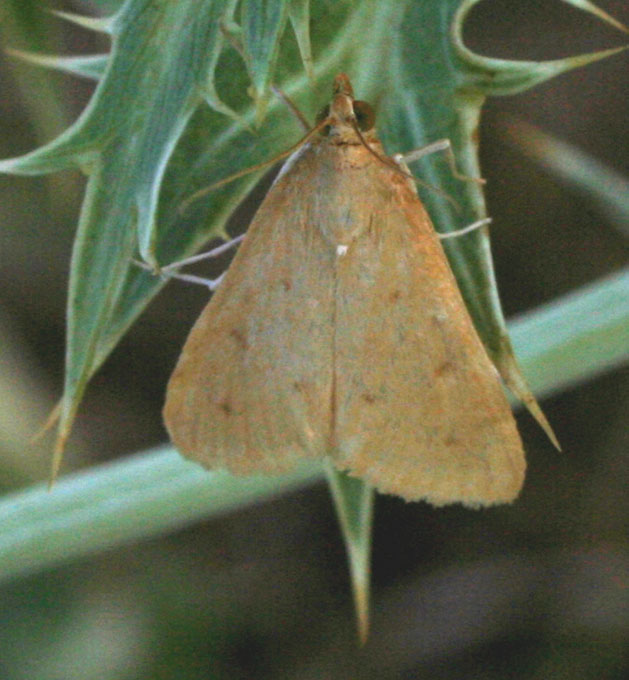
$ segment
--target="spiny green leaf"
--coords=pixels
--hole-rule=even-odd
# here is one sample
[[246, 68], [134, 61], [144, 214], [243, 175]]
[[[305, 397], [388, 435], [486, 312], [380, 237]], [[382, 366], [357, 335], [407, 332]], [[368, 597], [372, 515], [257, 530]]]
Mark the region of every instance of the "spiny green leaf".
[[[477, 55], [464, 46], [462, 35], [465, 17], [479, 0], [450, 1], [441, 3], [410, 3], [403, 20], [404, 25], [418, 27], [411, 42], [408, 31], [392, 32], [397, 37], [392, 52], [396, 72], [384, 108], [384, 135], [388, 150], [403, 151], [439, 138], [450, 138], [461, 173], [473, 177], [480, 177], [476, 139], [482, 106], [488, 93], [500, 93], [500, 87], [491, 88], [496, 73], [519, 73], [521, 88], [597, 59], [601, 54], [586, 56], [551, 64], [495, 60]], [[508, 337], [495, 283], [487, 229], [460, 238], [446, 240], [444, 246], [477, 329], [494, 362], [508, 386], [527, 406], [551, 439], [556, 443], [552, 430], [538, 406], [518, 366]], [[479, 186], [470, 182], [462, 187], [444, 163], [423, 160], [424, 169], [413, 168], [422, 178], [446, 191], [458, 201], [461, 211], [433, 192], [422, 191], [422, 196], [439, 231], [447, 232], [486, 216], [484, 196]], [[417, 59], [417, 44], [421, 44], [427, 58]], [[444, 35], [451, 35], [451, 41], [444, 41]], [[601, 55], [606, 57], [616, 51], [612, 50]]]
[[335, 506], [347, 552], [352, 585], [359, 637], [362, 645], [367, 641], [369, 626], [370, 576], [371, 572], [370, 565], [373, 509], [375, 494], [373, 488], [361, 481], [337, 470], [330, 462], [326, 461], [324, 468]]
[[[462, 26], [469, 12], [481, 0], [464, 0], [458, 10], [453, 33], [453, 41], [456, 53], [461, 60], [463, 80], [461, 88], [479, 94], [493, 96], [510, 95], [522, 92], [545, 81], [569, 71], [608, 57], [627, 48], [622, 47], [553, 60], [541, 61], [513, 60], [499, 59], [476, 54], [465, 46], [462, 37]], [[589, 13], [623, 31], [628, 31], [622, 24], [586, 0], [564, 0], [562, 1]]]
[[256, 121], [260, 123], [265, 112], [272, 78], [279, 54], [280, 43], [288, 18], [289, 0], [242, 0], [241, 13], [242, 42], [243, 54], [252, 84], [250, 92], [256, 102]]
[[211, 34], [207, 36], [212, 44], [205, 66], [207, 75], [201, 91], [207, 104], [214, 110], [235, 120], [242, 125], [243, 121], [239, 114], [224, 102], [219, 95], [215, 85], [215, 72], [225, 43], [223, 33], [220, 29], [226, 21], [230, 23], [237, 0], [213, 0], [220, 11], [220, 18], [214, 26], [208, 24]]
[[79, 164], [90, 176], [73, 255], [68, 313], [67, 369], [59, 441], [63, 443], [75, 414], [76, 408], [96, 361], [109, 318], [124, 283], [137, 242], [144, 259], [155, 262], [155, 217], [160, 186], [167, 161], [189, 118], [202, 98], [203, 85], [213, 77], [211, 69], [216, 63], [215, 40], [218, 36], [218, 21], [225, 6], [224, 2], [204, 3], [202, 8], [193, 0], [175, 4], [145, 0], [129, 3], [109, 22], [113, 35], [112, 52], [106, 73], [86, 111], [71, 128], [47, 146], [21, 158], [2, 162], [0, 170], [28, 173], [56, 170], [69, 164]]
[[298, 43], [300, 53], [305, 72], [310, 82], [314, 81], [314, 70], [310, 34], [310, 0], [292, 0], [289, 4], [289, 18]]
[[71, 74], [96, 80], [101, 78], [105, 70], [109, 59], [108, 55], [96, 55], [73, 57], [62, 57], [54, 55], [46, 55], [12, 49], [5, 50], [7, 54], [11, 55], [33, 64]]
[[[177, 3], [158, 0], [129, 0], [108, 24], [114, 38], [110, 61], [90, 105], [72, 128], [42, 150], [0, 164], [0, 172], [44, 173], [70, 165], [80, 166], [90, 175], [73, 258], [68, 313], [67, 373], [60, 441], [66, 436], [86, 383], [162, 283], [129, 264], [137, 243], [145, 260], [162, 263], [188, 255], [211, 234], [221, 234], [228, 215], [256, 181], [256, 176], [241, 179], [198, 202], [186, 216], [179, 215], [177, 204], [196, 189], [267, 158], [290, 145], [300, 136], [296, 126], [271, 98], [267, 118], [256, 139], [234, 117], [252, 123], [256, 113], [246, 95], [248, 85], [235, 52], [225, 49], [220, 19], [232, 20], [233, 0], [181, 0]], [[491, 68], [462, 46], [461, 33], [465, 14], [477, 0], [365, 0], [361, 1], [312, 4], [312, 45], [318, 57], [316, 82], [313, 88], [298, 66], [301, 59], [291, 41], [282, 41], [284, 14], [269, 14], [268, 31], [251, 31], [246, 40], [249, 63], [253, 44], [259, 64], [265, 64], [257, 86], [277, 81], [311, 113], [328, 100], [331, 80], [338, 71], [348, 71], [359, 97], [370, 100], [378, 107], [380, 132], [389, 153], [404, 152], [444, 137], [451, 139], [461, 172], [480, 177], [475, 136], [485, 92], [479, 84]], [[481, 337], [504, 377], [534, 411], [535, 403], [514, 361], [495, 287], [487, 234], [478, 232], [446, 242], [447, 252]], [[448, 192], [461, 209], [457, 211], [438, 194], [422, 192], [439, 231], [451, 231], [485, 216], [484, 196], [477, 184], [456, 181], [445, 164], [434, 160], [422, 163], [419, 176]], [[197, 109], [203, 98], [214, 108], [214, 113]], [[286, 6], [286, 2], [266, 0], [270, 10]], [[356, 487], [347, 492], [347, 507], [351, 507]]]
[[[40, 139], [48, 138], [67, 123], [67, 117], [58, 98], [58, 94], [48, 79], [38, 70], [24, 68], [12, 60], [11, 67], [18, 66], [15, 73], [15, 79], [20, 91], [21, 96], [25, 101], [34, 126]], [[21, 0], [7, 0], [0, 4], [0, 36], [10, 36], [24, 46], [24, 50], [40, 50], [48, 48], [53, 44], [57, 22], [48, 15], [35, 11], [32, 4]], [[13, 52], [5, 47], [5, 51], [13, 56]]]
[[51, 13], [64, 20], [77, 25], [88, 30], [105, 33], [111, 33], [113, 29], [111, 18], [105, 17], [90, 17], [70, 12], [55, 10], [50, 10]]
[[485, 95], [494, 96], [513, 95], [527, 90], [550, 79], [569, 71], [608, 57], [625, 50], [625, 46], [561, 59], [538, 62], [521, 60], [517, 61], [492, 58], [470, 54], [467, 48], [460, 49], [459, 54], [465, 59], [469, 69], [467, 80], [467, 85], [471, 91], [476, 91]]
[[629, 29], [619, 21], [600, 8], [594, 3], [587, 0], [562, 0], [563, 2], [583, 11], [590, 13], [615, 28], [627, 33], [629, 33]]

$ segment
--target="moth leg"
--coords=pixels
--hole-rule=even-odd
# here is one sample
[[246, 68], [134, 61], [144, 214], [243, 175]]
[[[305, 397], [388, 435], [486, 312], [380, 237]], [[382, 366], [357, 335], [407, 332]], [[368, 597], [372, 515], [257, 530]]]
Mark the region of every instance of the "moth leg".
[[181, 268], [181, 267], [218, 256], [239, 244], [243, 239], [245, 235], [243, 234], [220, 245], [213, 249], [184, 259], [170, 264], [160, 268], [159, 273], [166, 273]]
[[304, 137], [291, 147], [268, 160], [237, 172], [227, 177], [197, 191], [182, 202], [178, 210], [179, 214], [184, 214], [192, 203], [218, 188], [228, 184], [237, 179], [253, 172], [264, 169], [289, 156], [306, 144], [313, 136], [327, 124], [327, 118], [317, 123], [314, 128], [310, 129]]
[[181, 267], [211, 258], [216, 257], [239, 244], [244, 239], [244, 234], [220, 245], [213, 249], [167, 265], [156, 270], [150, 265], [144, 262], [137, 260], [132, 260], [134, 264], [152, 273], [165, 279], [170, 278], [185, 281], [191, 283], [205, 286], [211, 291], [215, 291], [222, 278], [223, 274], [215, 279], [209, 279], [190, 274], [180, 273], [176, 271]]
[[399, 154], [404, 162], [408, 164], [428, 155], [439, 152], [444, 151], [446, 155], [446, 159], [451, 170], [453, 176], [459, 180], [473, 182], [481, 185], [486, 183], [486, 179], [473, 177], [460, 173], [456, 166], [456, 160], [452, 148], [452, 144], [448, 138], [439, 140], [420, 148], [404, 154]]
[[455, 237], [459, 237], [491, 223], [493, 219], [488, 217], [478, 220], [467, 226], [461, 229], [448, 232], [444, 233], [437, 233], [438, 238], [442, 240]]
[[154, 275], [159, 276], [163, 279], [174, 279], [205, 286], [212, 292], [218, 287], [224, 275], [224, 273], [215, 279], [208, 279], [190, 274], [179, 273], [172, 271], [162, 272], [164, 271], [155, 271], [151, 266], [144, 262], [134, 259], [132, 259], [133, 264], [148, 271]]

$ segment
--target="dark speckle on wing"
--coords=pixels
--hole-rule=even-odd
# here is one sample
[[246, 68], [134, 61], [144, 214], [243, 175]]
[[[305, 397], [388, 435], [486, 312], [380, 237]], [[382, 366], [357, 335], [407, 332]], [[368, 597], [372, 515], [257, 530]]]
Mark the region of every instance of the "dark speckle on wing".
[[232, 337], [243, 349], [247, 349], [248, 343], [246, 338], [242, 331], [238, 329], [232, 329], [230, 332], [230, 337]]

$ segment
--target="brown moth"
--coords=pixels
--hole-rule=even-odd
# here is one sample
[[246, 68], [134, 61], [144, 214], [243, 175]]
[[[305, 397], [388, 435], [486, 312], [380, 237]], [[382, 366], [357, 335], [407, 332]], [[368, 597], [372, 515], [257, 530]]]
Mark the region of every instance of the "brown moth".
[[436, 234], [412, 181], [384, 153], [373, 126], [373, 114], [366, 103], [355, 101], [348, 78], [342, 74], [335, 79], [333, 100], [324, 115], [325, 128], [287, 160], [257, 213], [223, 281], [191, 331], [168, 386], [164, 417], [171, 439], [182, 454], [209, 468], [226, 468], [236, 474], [288, 472], [299, 460], [329, 457], [337, 468], [370, 483], [382, 492], [439, 505], [458, 502], [474, 506], [513, 501], [524, 482], [525, 462], [520, 436], [497, 374], [476, 332]]

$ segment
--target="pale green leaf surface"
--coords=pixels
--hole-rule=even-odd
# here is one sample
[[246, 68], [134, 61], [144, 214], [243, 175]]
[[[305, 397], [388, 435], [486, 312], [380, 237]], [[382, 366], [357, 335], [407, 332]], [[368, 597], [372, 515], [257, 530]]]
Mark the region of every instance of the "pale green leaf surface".
[[298, 45], [305, 72], [310, 82], [314, 81], [314, 67], [310, 34], [310, 0], [292, 0], [289, 4], [289, 17]]
[[78, 76], [96, 80], [101, 78], [106, 68], [109, 59], [109, 55], [94, 55], [74, 57], [65, 57], [27, 52], [19, 50], [7, 49], [7, 53], [35, 65], [56, 70]]
[[58, 169], [71, 162], [80, 165], [90, 176], [73, 254], [68, 309], [68, 331], [66, 379], [60, 429], [61, 442], [66, 435], [98, 352], [100, 341], [123, 284], [137, 243], [145, 259], [153, 261], [155, 242], [155, 216], [162, 177], [169, 157], [190, 116], [201, 99], [202, 85], [213, 75], [206, 70], [213, 57], [213, 46], [223, 2], [204, 3], [201, 10], [194, 1], [162, 4], [146, 0], [127, 3], [111, 23], [114, 36], [111, 57], [105, 73], [87, 109], [73, 126], [50, 144], [21, 158], [2, 162], [0, 170], [28, 173]]
[[[402, 20], [403, 25], [417, 27], [412, 43], [404, 31], [393, 32], [398, 39], [392, 51], [396, 77], [392, 78], [383, 113], [385, 117], [384, 135], [388, 150], [403, 151], [417, 147], [439, 138], [451, 139], [460, 172], [471, 177], [480, 177], [476, 139], [482, 105], [486, 96], [506, 94], [503, 76], [509, 81], [509, 93], [518, 92], [570, 69], [611, 54], [618, 50], [551, 62], [497, 60], [477, 55], [465, 47], [462, 37], [463, 22], [470, 10], [480, 0], [465, 0], [461, 2], [452, 1], [439, 3], [410, 3]], [[495, 282], [487, 228], [460, 238], [446, 240], [444, 246], [477, 329], [494, 362], [511, 391], [523, 401], [554, 442], [554, 435], [537, 404], [517, 364], [508, 336]], [[435, 192], [421, 191], [438, 231], [448, 232], [487, 216], [483, 192], [477, 183], [456, 181], [446, 163], [428, 159], [412, 169], [422, 178], [444, 190], [458, 202], [458, 209]], [[419, 44], [426, 58], [416, 58]], [[451, 34], [451, 42], [443, 39]]]
[[256, 101], [256, 120], [261, 121], [265, 111], [271, 83], [275, 70], [280, 48], [280, 43], [288, 18], [289, 0], [242, 0], [241, 12], [242, 48], [252, 85], [252, 95]]
[[[323, 476], [320, 465], [305, 466], [289, 476], [268, 478], [235, 478], [221, 472], [209, 472], [182, 458], [168, 447], [155, 452], [142, 454], [61, 478], [50, 493], [43, 484], [4, 497], [0, 502], [0, 579], [21, 575], [111, 547], [184, 526], [193, 521], [267, 499], [269, 495], [299, 487]], [[522, 365], [537, 395], [544, 396], [577, 381], [582, 381], [629, 361], [629, 269], [576, 291], [515, 320], [509, 326]], [[368, 563], [362, 558], [369, 550], [367, 527], [371, 522], [368, 489], [355, 479], [355, 485], [339, 498], [345, 504], [340, 513], [341, 526], [348, 537], [348, 554], [365, 569], [354, 578], [368, 578]]]
[[108, 33], [113, 33], [113, 19], [109, 17], [92, 17], [65, 11], [55, 10], [48, 10], [53, 14], [59, 18], [71, 23], [75, 24], [85, 29], [97, 32]]
[[369, 630], [370, 567], [373, 509], [375, 497], [374, 489], [362, 481], [337, 470], [330, 462], [326, 461], [324, 469], [335, 506], [347, 552], [359, 638], [362, 645], [366, 642]]
[[624, 32], [629, 33], [629, 29], [623, 24], [594, 3], [589, 0], [562, 0], [563, 2], [583, 11], [590, 13], [596, 17], [607, 23], [615, 28]]

